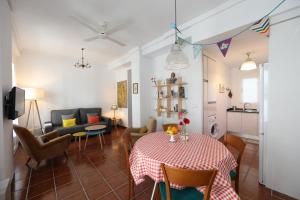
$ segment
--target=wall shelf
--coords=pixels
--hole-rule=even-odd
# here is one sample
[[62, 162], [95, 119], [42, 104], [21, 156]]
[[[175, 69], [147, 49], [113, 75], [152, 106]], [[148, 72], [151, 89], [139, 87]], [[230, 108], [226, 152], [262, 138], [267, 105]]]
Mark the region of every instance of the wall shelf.
[[[156, 110], [158, 116], [162, 116], [162, 113], [166, 113], [168, 118], [170, 118], [172, 114], [177, 114], [179, 119], [182, 115], [179, 115], [183, 110], [186, 115], [187, 111], [183, 108], [183, 102], [187, 99], [185, 90], [184, 86], [188, 84], [186, 82], [182, 82], [182, 78], [178, 76], [176, 83], [174, 83], [162, 84], [162, 81], [160, 80], [157, 81], [155, 86], [152, 86], [156, 88], [157, 92], [157, 96], [156, 101], [157, 101]], [[177, 90], [179, 96], [175, 95], [174, 96], [174, 91], [173, 89]], [[173, 108], [174, 103], [176, 103], [176, 105], [174, 109]], [[166, 92], [165, 96], [164, 92]], [[162, 97], [159, 96], [161, 95]]]

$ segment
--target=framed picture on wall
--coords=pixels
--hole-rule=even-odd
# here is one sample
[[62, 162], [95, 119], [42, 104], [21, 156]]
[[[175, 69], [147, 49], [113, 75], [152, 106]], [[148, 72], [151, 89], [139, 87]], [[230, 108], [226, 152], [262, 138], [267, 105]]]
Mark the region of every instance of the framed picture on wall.
[[127, 81], [119, 81], [121, 82], [117, 82], [117, 103], [119, 108], [127, 108]]
[[138, 83], [133, 83], [133, 94], [138, 94]]

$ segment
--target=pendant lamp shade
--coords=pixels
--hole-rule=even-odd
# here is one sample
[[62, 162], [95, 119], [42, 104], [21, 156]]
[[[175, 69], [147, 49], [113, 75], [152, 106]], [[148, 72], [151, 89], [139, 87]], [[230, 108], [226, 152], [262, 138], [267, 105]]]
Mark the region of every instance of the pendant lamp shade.
[[244, 61], [240, 68], [241, 71], [248, 71], [256, 69], [257, 67], [256, 63], [250, 58], [250, 54], [252, 53], [247, 53], [248, 58]]
[[178, 39], [177, 32], [178, 31], [177, 24], [177, 0], [174, 0], [175, 10], [175, 14], [174, 18], [175, 24], [174, 23], [175, 38], [175, 42], [170, 51], [166, 59], [166, 64], [165, 68], [168, 70], [176, 70], [183, 69], [189, 67], [189, 62], [188, 58], [182, 50], [182, 46], [178, 43]]
[[183, 69], [189, 67], [189, 62], [188, 58], [185, 53], [184, 53], [180, 44], [176, 43], [171, 47], [171, 49], [167, 57], [166, 62], [166, 69], [169, 70], [174, 70]]

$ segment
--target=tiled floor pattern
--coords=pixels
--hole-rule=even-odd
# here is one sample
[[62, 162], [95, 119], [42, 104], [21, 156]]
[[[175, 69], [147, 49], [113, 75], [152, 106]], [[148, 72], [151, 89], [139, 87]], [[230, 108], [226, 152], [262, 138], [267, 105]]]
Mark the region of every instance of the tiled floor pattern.
[[[19, 148], [15, 156], [15, 179], [13, 184], [12, 195], [14, 200], [25, 199], [41, 199], [45, 200], [60, 199], [85, 200], [83, 199], [97, 200], [121, 200], [126, 199], [127, 189], [128, 188], [127, 181], [121, 136], [125, 129], [119, 128], [114, 130], [111, 134], [105, 135], [106, 143], [101, 151], [97, 138], [91, 138], [85, 151], [79, 152], [77, 144], [73, 142], [69, 148], [69, 158], [67, 161], [63, 156], [44, 163], [37, 170], [26, 167], [25, 164], [27, 157], [22, 148]], [[269, 199], [280, 200], [287, 199], [268, 190], [258, 184], [258, 145], [254, 144], [247, 144], [241, 167], [240, 195], [242, 199], [248, 200], [253, 199]], [[147, 179], [143, 183], [135, 187], [135, 199], [140, 200], [145, 199], [149, 200], [151, 195], [153, 184], [153, 180]], [[35, 162], [31, 162], [30, 165], [35, 166]]]

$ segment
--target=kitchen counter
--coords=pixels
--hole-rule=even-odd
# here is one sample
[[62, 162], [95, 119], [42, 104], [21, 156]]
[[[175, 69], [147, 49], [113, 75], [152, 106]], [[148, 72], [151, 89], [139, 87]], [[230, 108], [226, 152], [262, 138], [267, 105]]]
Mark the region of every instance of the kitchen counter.
[[237, 108], [234, 110], [233, 108], [229, 108], [228, 110], [227, 108], [227, 112], [234, 112], [249, 113], [258, 113], [260, 112], [256, 109], [245, 109], [245, 110], [242, 108]]

